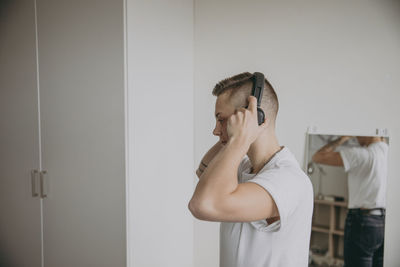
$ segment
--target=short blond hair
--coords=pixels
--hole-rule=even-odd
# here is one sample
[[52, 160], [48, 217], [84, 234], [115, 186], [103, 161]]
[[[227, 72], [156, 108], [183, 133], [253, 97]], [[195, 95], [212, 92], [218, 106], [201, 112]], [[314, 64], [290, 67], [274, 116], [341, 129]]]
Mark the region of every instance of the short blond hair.
[[[251, 91], [253, 86], [253, 81], [254, 75], [248, 72], [244, 72], [225, 79], [224, 79], [217, 83], [213, 89], [212, 94], [217, 97], [224, 93], [229, 93], [229, 100], [234, 104], [235, 108], [243, 107], [247, 105], [247, 98], [251, 95]], [[273, 122], [275, 122], [277, 115], [279, 107], [278, 99], [276, 93], [274, 89], [266, 78], [264, 81], [264, 89], [261, 104], [261, 108], [264, 110], [266, 117], [272, 119]]]

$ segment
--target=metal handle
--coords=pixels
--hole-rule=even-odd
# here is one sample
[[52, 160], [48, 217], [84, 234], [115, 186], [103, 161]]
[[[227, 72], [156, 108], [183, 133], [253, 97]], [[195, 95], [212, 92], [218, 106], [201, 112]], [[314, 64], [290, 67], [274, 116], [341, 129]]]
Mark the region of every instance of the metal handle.
[[32, 197], [36, 197], [40, 195], [39, 194], [37, 191], [37, 182], [36, 184], [37, 179], [37, 175], [39, 172], [38, 170], [34, 169], [35, 170], [31, 170], [31, 179], [32, 193]]
[[46, 198], [48, 195], [47, 188], [47, 184], [45, 184], [45, 175], [47, 175], [47, 171], [44, 170], [40, 172], [40, 190], [41, 198]]

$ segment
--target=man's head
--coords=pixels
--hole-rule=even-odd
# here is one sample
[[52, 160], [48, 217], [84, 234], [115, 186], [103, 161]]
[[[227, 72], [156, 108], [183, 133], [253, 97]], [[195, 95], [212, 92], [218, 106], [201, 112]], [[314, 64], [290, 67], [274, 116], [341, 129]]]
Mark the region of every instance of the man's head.
[[[253, 83], [253, 73], [245, 72], [220, 81], [215, 87], [212, 92], [217, 98], [215, 108], [216, 122], [216, 126], [213, 132], [214, 135], [219, 136], [222, 142], [227, 142], [228, 138], [227, 131], [226, 132], [228, 118], [234, 113], [236, 109], [248, 106], [248, 98], [251, 94]], [[276, 118], [279, 106], [277, 96], [271, 84], [265, 79], [264, 84], [264, 89], [261, 104], [261, 108], [263, 109], [268, 125], [274, 131]]]

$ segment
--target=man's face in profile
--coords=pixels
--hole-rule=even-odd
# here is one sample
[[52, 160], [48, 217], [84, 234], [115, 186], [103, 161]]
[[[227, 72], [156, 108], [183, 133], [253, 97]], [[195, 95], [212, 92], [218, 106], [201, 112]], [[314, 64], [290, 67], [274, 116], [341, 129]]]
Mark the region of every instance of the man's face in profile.
[[217, 98], [215, 106], [216, 124], [215, 129], [214, 127], [213, 133], [215, 136], [219, 136], [220, 140], [222, 144], [226, 144], [226, 143], [229, 139], [227, 132], [227, 125], [229, 117], [233, 114], [235, 110], [234, 106], [230, 103], [229, 99], [229, 95], [228, 93], [224, 93], [217, 97]]

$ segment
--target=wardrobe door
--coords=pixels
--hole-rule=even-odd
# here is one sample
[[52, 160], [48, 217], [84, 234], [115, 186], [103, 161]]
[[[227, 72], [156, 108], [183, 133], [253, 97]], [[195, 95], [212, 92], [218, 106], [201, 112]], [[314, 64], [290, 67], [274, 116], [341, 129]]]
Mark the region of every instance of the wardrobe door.
[[41, 121], [43, 169], [47, 172], [43, 177], [45, 194], [43, 201], [44, 235], [44, 267], [55, 267], [106, 266], [121, 267], [126, 265], [125, 200], [124, 125], [124, 91], [123, 68], [124, 64], [123, 43], [123, 1], [98, 0], [94, 1], [46, 0], [37, 0], [38, 10], [39, 61], [41, 92]]
[[31, 169], [39, 169], [38, 102], [36, 78], [35, 29], [34, 1], [0, 1], [0, 123], [1, 127], [0, 134], [0, 266], [37, 267], [41, 266], [41, 218], [40, 199], [32, 195]]

